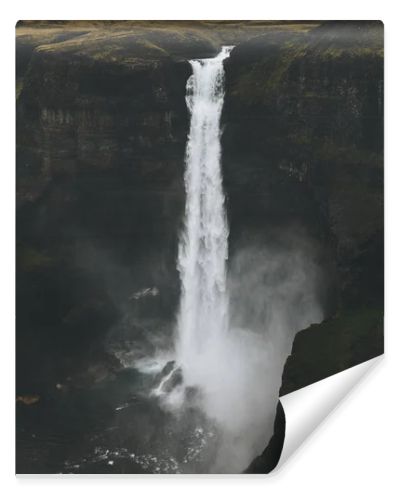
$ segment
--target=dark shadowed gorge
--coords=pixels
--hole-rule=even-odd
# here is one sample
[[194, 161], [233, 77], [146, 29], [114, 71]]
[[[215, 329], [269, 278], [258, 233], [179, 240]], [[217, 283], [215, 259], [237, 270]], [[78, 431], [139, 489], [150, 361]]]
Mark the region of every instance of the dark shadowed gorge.
[[[383, 353], [383, 28], [381, 22], [281, 22], [110, 22], [20, 22], [16, 29], [17, 75], [17, 271], [17, 472], [104, 472], [104, 463], [113, 463], [116, 472], [147, 472], [151, 456], [132, 463], [126, 451], [110, 457], [105, 443], [124, 412], [114, 410], [135, 389], [138, 393], [148, 382], [127, 366], [142, 354], [169, 347], [179, 298], [179, 277], [175, 264], [185, 200], [183, 180], [185, 147], [190, 123], [184, 97], [190, 71], [189, 59], [215, 56], [223, 45], [236, 45], [225, 62], [225, 100], [222, 115], [222, 167], [230, 232], [229, 243], [233, 274], [247, 265], [244, 249], [253, 249], [251, 260], [266, 255], [258, 250], [268, 248], [268, 257], [302, 254], [315, 278], [323, 321], [298, 331], [285, 366], [280, 391], [282, 395]], [[161, 442], [160, 420], [168, 417], [155, 407], [148, 419], [150, 403], [135, 396], [128, 401], [129, 423], [115, 439], [121, 448], [134, 427], [144, 431], [135, 437], [138, 450], [151, 440]], [[271, 448], [248, 468], [249, 473], [265, 471], [271, 460]], [[91, 463], [76, 465], [75, 457], [94, 452]], [[275, 267], [277, 277], [290, 267], [286, 262]], [[279, 442], [277, 424], [271, 446]], [[295, 296], [292, 311], [303, 306]], [[172, 463], [160, 471], [175, 472]], [[167, 429], [176, 433], [172, 419]], [[197, 471], [207, 470], [201, 462]]]

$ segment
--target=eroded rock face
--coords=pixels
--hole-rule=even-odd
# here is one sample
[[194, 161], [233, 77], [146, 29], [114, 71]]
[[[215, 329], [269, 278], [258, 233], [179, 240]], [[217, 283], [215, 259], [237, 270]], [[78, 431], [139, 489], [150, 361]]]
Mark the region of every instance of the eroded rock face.
[[[228, 85], [226, 101], [225, 157], [227, 182], [235, 186], [235, 175], [247, 179], [253, 191], [265, 192], [271, 186], [266, 197], [270, 197], [271, 212], [278, 203], [282, 212], [316, 211], [317, 225], [324, 228], [336, 241], [339, 261], [344, 267], [357, 256], [372, 239], [379, 237], [382, 229], [382, 142], [383, 84], [382, 28], [379, 23], [363, 25], [329, 23], [306, 34], [267, 35], [243, 43], [232, 52], [231, 60], [227, 61]], [[298, 193], [305, 193], [305, 200], [298, 201], [291, 196], [291, 184]]]
[[129, 300], [138, 290], [153, 286], [160, 290], [160, 296], [152, 298], [154, 315], [173, 318], [178, 290], [178, 281], [175, 262], [177, 241], [184, 201], [183, 169], [188, 120], [185, 99], [185, 89], [190, 70], [186, 57], [212, 55], [216, 49], [212, 43], [198, 37], [190, 42], [182, 35], [181, 39], [157, 33], [145, 40], [126, 33], [116, 33], [116, 43], [83, 34], [33, 48], [29, 62], [19, 69], [23, 81], [17, 103], [17, 202], [18, 208], [17, 241], [18, 248], [17, 303], [19, 308], [18, 341], [21, 349], [19, 363], [26, 368], [21, 371], [20, 384], [31, 383], [30, 373], [43, 370], [34, 353], [41, 349], [49, 349], [49, 364], [53, 364], [52, 354], [61, 355], [51, 379], [66, 377], [81, 357], [97, 362], [98, 344], [113, 324], [130, 312], [135, 315], [144, 301]]
[[[312, 355], [307, 340], [307, 330], [296, 339], [292, 356], [286, 367], [282, 392], [297, 388], [382, 352], [383, 250], [383, 31], [381, 23], [331, 23], [322, 25], [306, 33], [267, 33], [236, 46], [226, 63], [227, 85], [224, 118], [224, 154], [225, 180], [230, 201], [233, 230], [251, 237], [255, 231], [261, 234], [272, 227], [302, 226], [320, 242], [328, 253], [332, 252], [333, 276], [338, 290], [328, 298], [326, 316], [339, 315], [339, 321], [313, 327], [310, 336], [332, 347]], [[308, 370], [300, 370], [301, 360], [309, 356], [315, 360], [321, 352], [321, 370], [317, 370], [318, 361]], [[369, 308], [374, 314], [365, 313], [365, 307]], [[333, 358], [347, 361], [334, 363]], [[336, 326], [336, 338], [331, 339]]]

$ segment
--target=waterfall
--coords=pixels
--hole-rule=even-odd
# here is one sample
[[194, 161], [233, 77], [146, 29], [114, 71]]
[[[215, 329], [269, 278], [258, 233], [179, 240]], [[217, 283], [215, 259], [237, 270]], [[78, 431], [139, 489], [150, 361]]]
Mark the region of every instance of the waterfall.
[[185, 178], [186, 200], [184, 228], [180, 240], [178, 258], [178, 266], [181, 282], [181, 295], [177, 325], [178, 334], [176, 347], [178, 364], [181, 368], [185, 385], [196, 385], [201, 378], [204, 365], [217, 338], [225, 335], [228, 327], [228, 303], [226, 279], [226, 262], [228, 255], [228, 226], [224, 202], [221, 169], [220, 121], [224, 97], [224, 73], [223, 62], [229, 55], [233, 47], [224, 47], [216, 57], [209, 59], [191, 60], [192, 74], [188, 80], [186, 99], [191, 118], [186, 153], [186, 163]]
[[[194, 433], [200, 432], [196, 442], [199, 450], [204, 446], [213, 450], [207, 459], [209, 472], [239, 472], [244, 470], [256, 456], [262, 452], [272, 435], [284, 363], [289, 353], [294, 334], [320, 318], [320, 309], [315, 299], [314, 266], [308, 262], [309, 254], [301, 250], [301, 242], [290, 243], [288, 251], [259, 247], [250, 242], [230, 257], [229, 282], [227, 280], [228, 239], [229, 231], [226, 213], [221, 170], [221, 132], [220, 121], [224, 98], [224, 71], [223, 62], [230, 54], [232, 47], [224, 47], [215, 58], [190, 61], [192, 73], [187, 83], [186, 100], [190, 115], [190, 125], [185, 158], [185, 178], [186, 202], [183, 229], [179, 240], [178, 262], [181, 284], [181, 293], [176, 325], [175, 349], [156, 381], [152, 394], [158, 398], [162, 406], [170, 411], [186, 425], [190, 422], [194, 427]], [[198, 427], [199, 414], [206, 418], [207, 425], [212, 433]], [[162, 365], [167, 356], [162, 356]]]

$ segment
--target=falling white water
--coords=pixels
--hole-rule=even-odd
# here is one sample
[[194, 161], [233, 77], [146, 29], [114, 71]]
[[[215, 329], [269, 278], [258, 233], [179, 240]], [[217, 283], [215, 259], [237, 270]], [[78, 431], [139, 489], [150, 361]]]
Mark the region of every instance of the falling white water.
[[264, 448], [272, 435], [276, 407], [284, 363], [289, 354], [294, 334], [311, 323], [322, 320], [315, 293], [314, 265], [309, 261], [312, 251], [302, 251], [301, 237], [299, 243], [288, 242], [290, 251], [252, 248], [251, 244], [231, 257], [229, 282], [227, 278], [228, 230], [221, 170], [221, 132], [220, 121], [224, 97], [224, 62], [233, 47], [225, 47], [215, 58], [190, 61], [192, 73], [188, 81], [186, 99], [191, 118], [187, 144], [185, 178], [186, 200], [184, 226], [179, 243], [178, 266], [181, 282], [181, 294], [178, 315], [174, 360], [163, 369], [163, 377], [152, 393], [169, 408], [179, 410], [185, 402], [197, 405], [217, 430], [218, 442], [215, 456], [209, 466], [209, 472], [242, 472]]
[[224, 96], [224, 73], [223, 62], [229, 55], [233, 47], [223, 47], [221, 51], [215, 58], [190, 61], [193, 73], [188, 80], [186, 102], [191, 115], [190, 130], [187, 144], [185, 180], [186, 196], [185, 225], [179, 246], [178, 265], [181, 281], [181, 298], [178, 319], [177, 361], [182, 370], [185, 385], [197, 385], [204, 369], [203, 363], [218, 336], [224, 336], [228, 327], [228, 302], [226, 280], [226, 262], [228, 255], [228, 230], [223, 191], [220, 160], [221, 156], [220, 129], [220, 120]]

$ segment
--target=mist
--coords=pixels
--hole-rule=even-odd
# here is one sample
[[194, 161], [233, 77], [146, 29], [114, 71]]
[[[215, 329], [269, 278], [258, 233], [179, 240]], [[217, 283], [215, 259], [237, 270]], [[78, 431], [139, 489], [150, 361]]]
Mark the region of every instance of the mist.
[[216, 421], [220, 439], [215, 461], [210, 467], [210, 472], [242, 472], [266, 446], [272, 434], [283, 369], [287, 357], [290, 353], [294, 335], [300, 330], [323, 319], [322, 309], [318, 300], [318, 285], [321, 272], [311, 242], [302, 237], [288, 236], [270, 248], [260, 247], [243, 248], [231, 256], [228, 277], [229, 313], [229, 329], [222, 335], [213, 335], [192, 368], [191, 382], [199, 388], [197, 403], [210, 419]]

